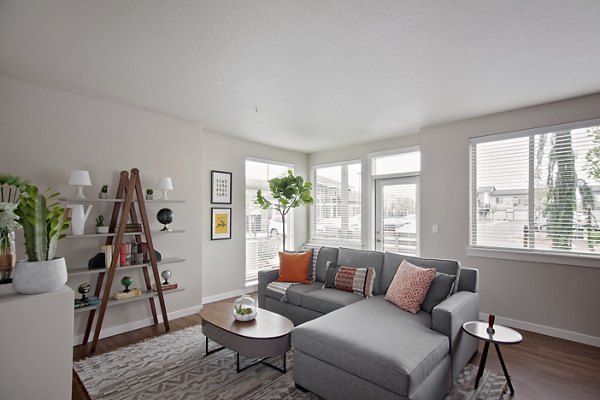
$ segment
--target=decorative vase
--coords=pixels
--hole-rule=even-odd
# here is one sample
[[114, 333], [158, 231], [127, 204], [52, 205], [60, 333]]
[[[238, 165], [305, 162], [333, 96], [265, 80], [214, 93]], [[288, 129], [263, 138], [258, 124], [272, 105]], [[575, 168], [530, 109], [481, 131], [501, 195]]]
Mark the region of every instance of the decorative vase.
[[16, 260], [15, 245], [15, 235], [14, 231], [4, 230], [0, 233], [0, 282], [9, 282], [12, 275]]
[[250, 321], [255, 319], [257, 314], [257, 310], [256, 303], [253, 298], [245, 294], [236, 299], [233, 305], [233, 314], [234, 318], [238, 321]]
[[84, 209], [84, 204], [74, 204], [72, 205], [67, 205], [66, 207], [71, 209], [71, 226], [73, 235], [83, 235], [84, 233], [85, 223], [89, 215], [93, 205], [88, 205], [87, 209]]
[[36, 294], [49, 292], [63, 286], [67, 281], [67, 270], [64, 257], [60, 257], [52, 260], [31, 262], [24, 260], [20, 260], [16, 263], [13, 274], [13, 287], [15, 291], [24, 294]]

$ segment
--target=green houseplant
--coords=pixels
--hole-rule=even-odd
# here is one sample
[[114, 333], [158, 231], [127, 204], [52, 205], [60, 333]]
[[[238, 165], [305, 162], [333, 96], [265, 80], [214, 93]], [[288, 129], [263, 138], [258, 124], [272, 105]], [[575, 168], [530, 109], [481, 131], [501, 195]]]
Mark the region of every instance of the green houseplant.
[[283, 250], [285, 251], [286, 236], [285, 233], [285, 217], [291, 209], [299, 207], [303, 205], [309, 205], [313, 204], [313, 198], [310, 192], [312, 188], [312, 183], [307, 181], [305, 182], [303, 178], [299, 176], [295, 176], [291, 170], [288, 170], [288, 174], [282, 177], [274, 178], [268, 181], [270, 194], [274, 201], [269, 200], [263, 196], [261, 190], [257, 191], [255, 203], [260, 205], [262, 209], [267, 209], [272, 208], [280, 213], [282, 220], [282, 224]]
[[107, 199], [108, 197], [108, 190], [109, 186], [107, 184], [103, 184], [105, 185], [102, 185], [101, 190], [99, 194], [99, 199]]
[[96, 233], [101, 234], [108, 233], [109, 227], [104, 225], [104, 217], [101, 213], [96, 219]]
[[13, 286], [16, 291], [26, 294], [42, 293], [56, 289], [65, 284], [67, 279], [66, 265], [64, 258], [55, 258], [58, 241], [65, 236], [64, 231], [70, 226], [70, 218], [66, 216], [65, 211], [56, 200], [60, 193], [52, 193], [50, 188], [41, 193], [35, 185], [27, 184], [21, 194], [16, 212], [23, 227], [25, 240], [25, 249], [27, 256], [27, 260], [18, 261], [13, 275]]

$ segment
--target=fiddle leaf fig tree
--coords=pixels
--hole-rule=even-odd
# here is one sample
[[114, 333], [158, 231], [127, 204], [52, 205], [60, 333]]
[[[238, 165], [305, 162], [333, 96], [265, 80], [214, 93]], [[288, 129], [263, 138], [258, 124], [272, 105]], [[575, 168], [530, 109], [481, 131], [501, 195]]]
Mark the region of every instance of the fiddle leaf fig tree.
[[291, 170], [288, 170], [288, 174], [282, 177], [274, 178], [268, 181], [269, 185], [270, 194], [273, 200], [269, 200], [263, 196], [261, 190], [257, 190], [255, 204], [259, 204], [262, 209], [268, 209], [272, 208], [280, 213], [282, 219], [283, 237], [283, 249], [285, 252], [286, 235], [285, 222], [285, 218], [291, 209], [305, 205], [309, 205], [313, 204], [313, 198], [311, 194], [312, 183], [304, 180], [301, 176], [295, 176]]

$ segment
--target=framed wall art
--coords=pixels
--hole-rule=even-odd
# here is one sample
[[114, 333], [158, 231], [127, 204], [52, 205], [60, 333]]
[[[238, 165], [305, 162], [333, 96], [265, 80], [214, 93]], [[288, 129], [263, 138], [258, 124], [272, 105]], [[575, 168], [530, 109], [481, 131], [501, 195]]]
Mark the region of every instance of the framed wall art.
[[231, 239], [231, 208], [211, 208], [211, 240]]
[[232, 204], [232, 173], [220, 171], [212, 170], [211, 173], [211, 204]]

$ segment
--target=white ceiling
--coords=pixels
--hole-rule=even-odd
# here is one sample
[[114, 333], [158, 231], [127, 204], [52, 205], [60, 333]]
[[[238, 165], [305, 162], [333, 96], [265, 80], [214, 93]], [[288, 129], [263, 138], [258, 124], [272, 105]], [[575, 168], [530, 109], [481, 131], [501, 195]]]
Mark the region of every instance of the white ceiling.
[[74, 93], [146, 109], [201, 123], [207, 130], [292, 149], [309, 152], [377, 139], [438, 123], [538, 104], [600, 91], [600, 0], [437, 0], [419, 1], [349, 0], [341, 1], [309, 0], [248, 1], [80, 0], [0, 0], [0, 74]]

